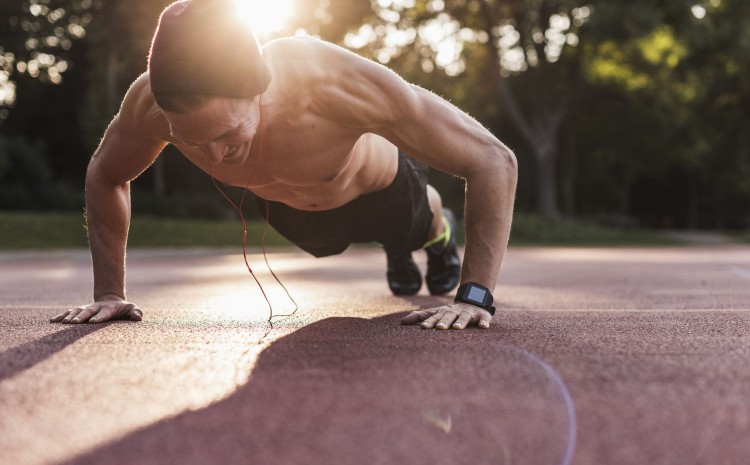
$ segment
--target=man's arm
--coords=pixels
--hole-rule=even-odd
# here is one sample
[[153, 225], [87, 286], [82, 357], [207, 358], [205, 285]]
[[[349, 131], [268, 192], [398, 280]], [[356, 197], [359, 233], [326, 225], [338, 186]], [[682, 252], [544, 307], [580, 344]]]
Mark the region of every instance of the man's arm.
[[[465, 222], [467, 237], [461, 282], [473, 281], [493, 290], [497, 282], [510, 234], [517, 179], [517, 164], [513, 152], [475, 120], [445, 100], [417, 86], [408, 83], [387, 68], [331, 45], [317, 43], [325, 68], [332, 71], [322, 76], [320, 90], [315, 93], [314, 106], [348, 124], [381, 135], [416, 158], [441, 171], [464, 178], [466, 182]], [[405, 323], [423, 322], [424, 327], [451, 327], [465, 311], [460, 328], [471, 322], [487, 327], [490, 315], [483, 310], [464, 304], [452, 305], [414, 313], [405, 319]]]
[[94, 273], [94, 303], [71, 309], [51, 319], [52, 322], [74, 323], [93, 322], [99, 323], [112, 319], [123, 319], [140, 320], [143, 314], [138, 307], [126, 300], [125, 287], [125, 254], [130, 218], [130, 181], [136, 177], [152, 163], [167, 143], [158, 136], [166, 127], [159, 112], [155, 108], [148, 87], [147, 75], [143, 75], [130, 88], [119, 112], [110, 124], [100, 144], [89, 163], [86, 178], [86, 219]]

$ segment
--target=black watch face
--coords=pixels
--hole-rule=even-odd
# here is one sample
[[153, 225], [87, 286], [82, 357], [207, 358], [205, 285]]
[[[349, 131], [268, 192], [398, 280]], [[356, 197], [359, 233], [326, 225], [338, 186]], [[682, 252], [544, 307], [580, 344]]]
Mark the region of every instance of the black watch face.
[[480, 305], [484, 305], [485, 299], [486, 299], [487, 291], [478, 287], [470, 285], [467, 290], [466, 294], [466, 299], [472, 302], [476, 303]]

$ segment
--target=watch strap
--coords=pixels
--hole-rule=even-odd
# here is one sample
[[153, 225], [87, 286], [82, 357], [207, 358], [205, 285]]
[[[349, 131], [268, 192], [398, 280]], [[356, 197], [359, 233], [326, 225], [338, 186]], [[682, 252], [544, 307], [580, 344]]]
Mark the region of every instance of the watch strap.
[[[494, 298], [489, 289], [479, 284], [472, 282], [467, 282], [459, 286], [454, 302], [469, 304], [484, 309], [494, 316], [496, 308], [492, 305]], [[483, 299], [481, 302], [476, 299], [469, 298], [475, 288], [483, 292]]]

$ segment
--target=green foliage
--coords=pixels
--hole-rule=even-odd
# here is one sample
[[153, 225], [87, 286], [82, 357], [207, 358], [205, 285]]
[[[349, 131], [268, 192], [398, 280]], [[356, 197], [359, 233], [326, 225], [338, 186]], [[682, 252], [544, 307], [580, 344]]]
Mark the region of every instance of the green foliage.
[[109, 0], [101, 3], [88, 28], [89, 45], [88, 58], [90, 65], [87, 69], [87, 77], [90, 84], [80, 105], [83, 109], [81, 123], [85, 143], [90, 151], [94, 150], [107, 126], [117, 112], [121, 101], [132, 82], [141, 74], [146, 71], [147, 57], [151, 39], [155, 30], [160, 12], [172, 2], [168, 0], [154, 0], [146, 2], [126, 2]]
[[46, 148], [43, 142], [38, 141], [31, 143], [19, 137], [8, 138], [0, 138], [0, 179], [5, 183], [29, 184], [30, 186], [43, 184], [49, 182], [53, 176], [46, 158]]
[[[240, 221], [179, 220], [149, 217], [140, 217], [133, 220], [129, 237], [129, 244], [134, 247], [234, 247], [241, 251], [243, 231]], [[256, 221], [248, 223], [247, 241], [249, 250], [256, 250], [260, 248], [266, 223]], [[267, 247], [286, 246], [292, 245], [269, 226], [265, 242]]]
[[[129, 245], [135, 247], [230, 247], [242, 250], [242, 224], [238, 221], [181, 220], [150, 217], [137, 217], [132, 220], [129, 237]], [[0, 211], [0, 250], [35, 249], [76, 248], [87, 247], [85, 224], [83, 214], [65, 213], [51, 213], [5, 212]], [[257, 250], [261, 244], [265, 223], [251, 221], [248, 225], [248, 250]], [[270, 247], [291, 245], [271, 228], [269, 228], [266, 239], [266, 245]]]
[[0, 209], [36, 209], [69, 208], [74, 205], [78, 206], [82, 205], [82, 197], [79, 193], [70, 191], [54, 179], [53, 172], [48, 160], [48, 154], [44, 143], [40, 141], [29, 142], [20, 137], [0, 138], [0, 204]]
[[[605, 227], [590, 223], [570, 221], [554, 221], [537, 216], [520, 214], [515, 216], [510, 245], [565, 245], [586, 246], [671, 245], [680, 244], [677, 240], [656, 232], [630, 227]], [[181, 220], [152, 217], [135, 217], [130, 225], [129, 246], [142, 248], [157, 247], [227, 247], [241, 250], [242, 238], [242, 227], [240, 221]], [[87, 246], [84, 218], [83, 214], [67, 213], [0, 212], [0, 250], [82, 248]], [[255, 221], [248, 223], [248, 250], [259, 251], [265, 226], [264, 222]], [[269, 227], [266, 239], [267, 247], [293, 247], [290, 243]], [[459, 242], [463, 243], [463, 230], [459, 228]]]
[[[542, 165], [534, 150], [553, 146], [555, 192], [564, 194], [565, 212], [571, 216], [622, 216], [644, 225], [721, 227], [750, 225], [750, 118], [750, 2], [739, 0], [511, 0], [459, 0], [399, 2], [330, 2], [323, 0], [299, 0], [287, 34], [301, 27], [326, 39], [343, 42], [347, 32], [361, 32], [364, 23], [376, 38], [357, 52], [382, 59], [404, 77], [438, 93], [478, 119], [517, 153], [521, 169], [517, 206], [520, 211], [535, 211], [540, 187], [550, 187], [533, 174]], [[16, 103], [14, 109], [0, 108], [2, 136], [0, 203], [7, 208], [81, 209], [85, 165], [130, 83], [145, 70], [147, 49], [159, 12], [170, 1], [118, 2], [111, 0], [22, 0], [0, 4], [0, 64]], [[224, 217], [226, 212], [208, 179], [181, 158], [168, 153], [160, 158], [162, 180], [150, 169], [134, 183], [134, 211], [139, 214]], [[448, 36], [463, 38], [458, 54], [441, 52], [440, 46], [414, 31], [445, 15], [458, 21], [459, 27], [448, 30]], [[434, 176], [449, 205], [461, 209], [463, 183], [449, 177]], [[513, 100], [533, 131], [530, 139], [511, 112], [508, 103]], [[548, 60], [544, 48], [564, 36], [566, 42], [556, 60]], [[565, 14], [571, 22], [562, 37], [548, 28], [566, 24]], [[52, 87], [50, 65], [66, 80]], [[28, 72], [31, 60], [38, 60], [35, 77]], [[516, 55], [515, 65], [502, 54], [512, 50]], [[579, 20], [584, 5], [590, 9], [586, 21]], [[562, 114], [559, 127], [550, 124], [557, 113]], [[26, 46], [30, 39], [37, 41], [34, 49]], [[453, 67], [446, 57], [458, 58]], [[153, 188], [164, 184], [163, 193]]]
[[[25, 0], [13, 2], [3, 2], [0, 6], [0, 54], [3, 58], [0, 62], [0, 108], [15, 104], [14, 81], [18, 75], [24, 75], [45, 83], [60, 84], [64, 73], [71, 65], [68, 59], [68, 53], [74, 41], [85, 37], [87, 27], [92, 18], [91, 12], [102, 1], [82, 0]], [[8, 115], [7, 109], [0, 114], [0, 119], [6, 119]]]
[[648, 136], [624, 145], [609, 144], [623, 149], [615, 158], [625, 160], [635, 154], [640, 174], [653, 177], [668, 165], [673, 173], [684, 178], [685, 191], [673, 193], [673, 203], [683, 199], [684, 224], [693, 227], [704, 225], [720, 227], [730, 224], [743, 225], [749, 221], [746, 205], [750, 200], [746, 188], [750, 162], [750, 137], [745, 112], [748, 107], [750, 39], [750, 7], [747, 3], [734, 0], [713, 0], [705, 2], [671, 2], [666, 5], [648, 4], [661, 23], [649, 25], [639, 33], [626, 38], [611, 38], [585, 47], [587, 55], [587, 74], [592, 84], [619, 88], [630, 110], [638, 108], [645, 110], [641, 114], [656, 131], [649, 131]]
[[659, 232], [629, 227], [608, 227], [586, 222], [566, 220], [555, 220], [538, 216], [519, 214], [514, 219], [510, 245], [517, 245], [580, 246], [622, 246], [645, 245], [653, 246], [676, 245], [680, 242]]
[[87, 247], [86, 234], [84, 223], [83, 214], [51, 213], [7, 212], [0, 212], [0, 249], [5, 250], [38, 249], [71, 248]]
[[695, 99], [699, 91], [700, 84], [694, 79], [688, 78], [683, 81], [676, 79], [675, 70], [687, 56], [689, 52], [685, 44], [679, 41], [672, 27], [665, 25], [660, 25], [646, 36], [627, 41], [606, 40], [598, 44], [590, 44], [586, 49], [585, 71], [590, 83], [619, 86], [627, 93], [646, 92], [656, 98], [664, 99], [663, 104], [672, 106], [689, 103]]

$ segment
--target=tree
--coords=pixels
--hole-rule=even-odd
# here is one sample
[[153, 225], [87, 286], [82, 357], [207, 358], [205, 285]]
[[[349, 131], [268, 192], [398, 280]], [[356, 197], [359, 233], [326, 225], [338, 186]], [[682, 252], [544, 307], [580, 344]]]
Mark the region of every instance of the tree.
[[[386, 64], [409, 48], [422, 56], [421, 63], [424, 71], [430, 72], [436, 67], [455, 77], [466, 70], [465, 51], [477, 44], [484, 49], [486, 59], [485, 78], [493, 87], [502, 108], [535, 157], [537, 164], [538, 210], [544, 216], [555, 217], [559, 216], [556, 163], [559, 153], [560, 132], [564, 118], [568, 114], [577, 83], [575, 54], [569, 50], [578, 44], [580, 31], [591, 15], [592, 8], [577, 2], [561, 0], [522, 0], [510, 1], [488, 0], [380, 0], [375, 4], [376, 19], [364, 25], [346, 43], [353, 48], [368, 48], [376, 59]], [[525, 82], [520, 86], [511, 86], [511, 78], [522, 74]]]
[[15, 104], [16, 88], [13, 75], [27, 75], [44, 83], [61, 84], [64, 74], [70, 66], [67, 56], [73, 42], [84, 37], [86, 33], [86, 28], [92, 19], [91, 11], [97, 7], [93, 0], [26, 0], [19, 2], [4, 2], [0, 8], [0, 44], [0, 83], [0, 120], [7, 119], [9, 112], [8, 108]]
[[[748, 108], [750, 37], [748, 33], [750, 8], [744, 1], [714, 0], [699, 3], [674, 0], [670, 2], [642, 2], [634, 4], [603, 3], [597, 10], [600, 30], [608, 32], [584, 47], [586, 78], [593, 85], [618, 89], [628, 103], [619, 113], [627, 117], [640, 110], [627, 126], [631, 133], [630, 139], [614, 145], [615, 131], [609, 131], [608, 162], [627, 175], [621, 184], [622, 197], [629, 203], [630, 190], [646, 176], [655, 180], [650, 185], [672, 183], [683, 190], [677, 195], [661, 195], [645, 201], [659, 205], [663, 216], [682, 218], [677, 222], [689, 227], [739, 225], [742, 221], [728, 219], [743, 217], [747, 223], [748, 179], [750, 175], [750, 142], [744, 108]], [[622, 16], [639, 20], [621, 21]]]

